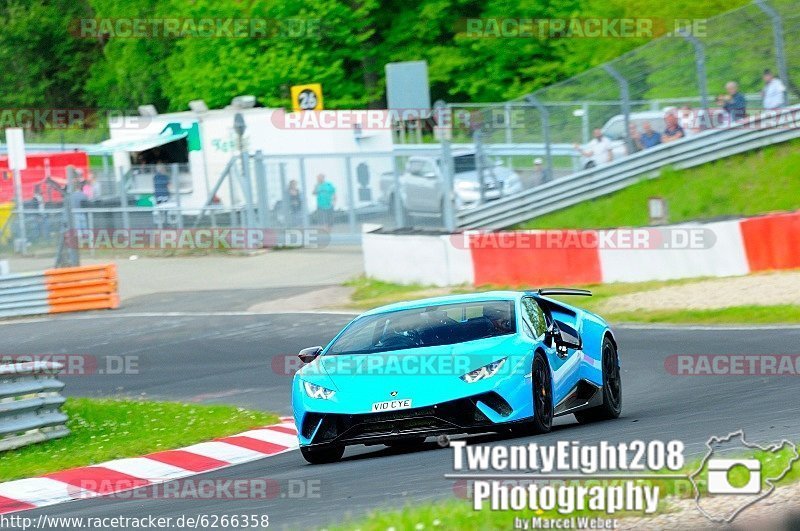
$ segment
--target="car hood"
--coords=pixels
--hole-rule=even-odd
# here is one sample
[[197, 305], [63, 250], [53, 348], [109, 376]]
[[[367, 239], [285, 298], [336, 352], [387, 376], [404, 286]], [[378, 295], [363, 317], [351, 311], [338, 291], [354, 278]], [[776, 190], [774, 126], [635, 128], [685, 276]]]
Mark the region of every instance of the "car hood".
[[[332, 387], [336, 392], [335, 401], [340, 409], [356, 412], [369, 412], [372, 403], [397, 399], [413, 399], [412, 407], [424, 406], [481, 392], [505, 375], [515, 371], [515, 361], [526, 347], [515, 334], [450, 345], [399, 350], [376, 354], [332, 355], [321, 356], [314, 364], [316, 370], [310, 370], [310, 366], [304, 367], [298, 375], [301, 379]], [[509, 358], [498, 375], [483, 382], [468, 384], [460, 379], [461, 375], [505, 357]]]
[[[491, 179], [493, 175], [497, 180], [502, 182], [508, 179], [515, 174], [513, 171], [506, 167], [502, 166], [497, 166], [495, 167], [489, 167], [485, 173], [486, 179]], [[461, 172], [454, 175], [454, 180], [457, 181], [478, 182], [478, 171], [470, 171], [468, 172]]]

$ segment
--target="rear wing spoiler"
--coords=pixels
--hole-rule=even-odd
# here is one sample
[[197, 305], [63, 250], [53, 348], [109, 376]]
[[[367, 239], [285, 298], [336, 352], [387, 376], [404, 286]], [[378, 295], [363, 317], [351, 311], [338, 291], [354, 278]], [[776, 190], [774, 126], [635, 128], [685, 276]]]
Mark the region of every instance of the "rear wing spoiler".
[[582, 296], [592, 296], [591, 291], [583, 289], [564, 288], [554, 287], [552, 288], [540, 288], [534, 291], [534, 293], [543, 296], [563, 295]]

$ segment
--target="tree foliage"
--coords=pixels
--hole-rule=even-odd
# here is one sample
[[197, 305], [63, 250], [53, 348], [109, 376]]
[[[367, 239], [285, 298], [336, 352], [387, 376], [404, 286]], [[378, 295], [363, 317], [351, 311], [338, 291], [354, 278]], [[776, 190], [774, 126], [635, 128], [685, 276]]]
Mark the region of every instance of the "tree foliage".
[[[387, 62], [425, 59], [428, 63], [432, 97], [453, 101], [500, 101], [513, 98], [580, 72], [645, 43], [647, 39], [573, 39], [536, 36], [504, 38], [472, 35], [465, 31], [466, 19], [625, 17], [651, 17], [667, 21], [712, 15], [744, 4], [744, 0], [675, 0], [669, 3], [657, 0], [317, 0], [313, 2], [286, 2], [282, 0], [20, 0], [8, 0], [0, 8], [0, 58], [7, 69], [0, 90], [0, 103], [4, 106], [90, 106], [108, 109], [131, 109], [148, 102], [162, 111], [186, 109], [188, 101], [202, 98], [212, 107], [224, 105], [235, 95], [254, 94], [267, 106], [287, 106], [290, 85], [319, 81], [323, 86], [326, 108], [383, 106], [385, 97], [384, 66]], [[248, 37], [186, 35], [179, 37], [157, 33], [146, 38], [101, 33], [82, 35], [80, 28], [87, 20], [110, 21], [141, 19], [152, 21], [177, 20], [181, 23], [206, 18], [266, 20], [268, 32]]]

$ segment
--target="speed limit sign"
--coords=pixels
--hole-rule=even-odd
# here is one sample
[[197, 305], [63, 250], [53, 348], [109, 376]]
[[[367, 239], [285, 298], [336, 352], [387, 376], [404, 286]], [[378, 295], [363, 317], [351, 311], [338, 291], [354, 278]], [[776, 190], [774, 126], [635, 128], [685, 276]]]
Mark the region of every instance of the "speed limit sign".
[[319, 83], [300, 85], [291, 87], [292, 106], [294, 111], [317, 111], [323, 109], [322, 87]]

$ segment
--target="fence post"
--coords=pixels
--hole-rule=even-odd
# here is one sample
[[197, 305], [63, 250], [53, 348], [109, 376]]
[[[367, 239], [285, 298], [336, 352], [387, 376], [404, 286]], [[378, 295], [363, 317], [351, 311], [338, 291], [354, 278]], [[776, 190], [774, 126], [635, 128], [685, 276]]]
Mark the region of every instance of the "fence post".
[[624, 119], [624, 133], [628, 149], [628, 153], [633, 153], [634, 149], [633, 141], [630, 135], [629, 127], [630, 123], [630, 97], [628, 81], [615, 69], [609, 64], [605, 64], [601, 66], [608, 74], [616, 80], [619, 85], [622, 108]]
[[[393, 155], [392, 158], [393, 183], [392, 206], [394, 213], [395, 223], [397, 228], [404, 227], [406, 222], [402, 206], [402, 200], [400, 196], [400, 171], [398, 166], [397, 157]], [[442, 143], [446, 140], [442, 139]]]
[[307, 228], [310, 227], [310, 220], [309, 207], [307, 203], [307, 191], [306, 174], [305, 157], [299, 156], [299, 168], [300, 188], [302, 196], [301, 207], [303, 227]]
[[506, 103], [504, 106], [504, 114], [505, 136], [505, 143], [509, 144], [513, 143], [512, 129], [511, 124], [511, 111], [510, 104]]
[[789, 77], [785, 54], [784, 33], [782, 19], [778, 12], [763, 0], [754, 0], [757, 7], [771, 19], [773, 32], [776, 60], [779, 76], [788, 90], [793, 86]]
[[553, 165], [549, 126], [549, 112], [545, 106], [532, 94], [528, 94], [525, 98], [526, 103], [536, 108], [540, 113], [542, 122], [543, 136], [545, 147], [545, 168], [543, 178], [543, 182], [547, 182], [551, 180], [553, 176]]
[[249, 159], [249, 153], [245, 150], [241, 150], [241, 156], [242, 172], [241, 176], [245, 198], [245, 216], [247, 228], [255, 227], [255, 222], [254, 218], [255, 214], [254, 209], [252, 188], [252, 184], [250, 176]]
[[171, 163], [171, 183], [175, 190], [176, 203], [178, 211], [177, 222], [177, 228], [182, 230], [183, 226], [183, 215], [181, 205], [181, 195], [179, 177], [179, 169], [177, 163]]
[[261, 227], [265, 229], [269, 227], [269, 205], [267, 191], [267, 183], [264, 158], [262, 150], [256, 150], [254, 157], [254, 166], [256, 185], [256, 192], [258, 199], [259, 218]]
[[[347, 156], [345, 157], [346, 171], [346, 176], [347, 182], [346, 182], [348, 194], [348, 223], [351, 234], [356, 234], [356, 226], [355, 205], [352, 174], [351, 161], [351, 157]], [[333, 213], [335, 213], [335, 208]]]
[[118, 192], [120, 199], [120, 204], [122, 211], [122, 219], [123, 229], [130, 229], [130, 221], [128, 209], [125, 176], [124, 169], [121, 167], [118, 168], [119, 174]]
[[483, 131], [481, 127], [473, 132], [473, 141], [475, 149], [474, 157], [479, 187], [479, 204], [485, 204], [485, 181], [483, 153]]
[[700, 93], [702, 110], [707, 120], [709, 107], [705, 58], [706, 60], [705, 48], [701, 41], [683, 29], [677, 31], [684, 39], [691, 43], [694, 48], [697, 80]]
[[24, 205], [24, 200], [21, 181], [21, 171], [18, 169], [14, 169], [13, 174], [15, 194], [18, 218], [19, 234], [19, 238], [21, 241], [21, 247], [20, 254], [25, 255], [27, 251], [27, 236], [25, 220]]
[[285, 167], [285, 162], [282, 161], [278, 163], [279, 167], [279, 175], [281, 191], [279, 195], [281, 199], [281, 213], [283, 216], [283, 226], [286, 227], [290, 226], [290, 210], [288, 202], [287, 185]]
[[590, 141], [591, 137], [590, 132], [590, 118], [589, 114], [590, 110], [589, 102], [583, 102], [582, 107], [583, 112], [582, 119], [582, 144], [586, 144]]

